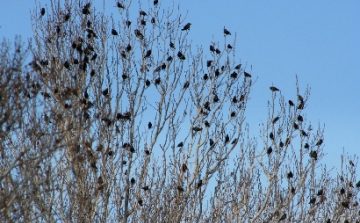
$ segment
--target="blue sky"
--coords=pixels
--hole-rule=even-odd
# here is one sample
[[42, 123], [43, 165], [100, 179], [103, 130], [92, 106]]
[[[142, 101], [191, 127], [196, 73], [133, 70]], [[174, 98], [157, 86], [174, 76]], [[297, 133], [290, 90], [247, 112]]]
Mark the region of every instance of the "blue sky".
[[[261, 121], [266, 121], [267, 109], [267, 101], [272, 96], [269, 87], [273, 84], [280, 89], [286, 100], [291, 99], [296, 100], [295, 75], [298, 75], [301, 88], [303, 92], [308, 84], [311, 88], [311, 94], [306, 111], [307, 117], [315, 128], [318, 123], [325, 124], [325, 151], [327, 155], [323, 161], [329, 165], [339, 167], [342, 148], [351, 155], [358, 153], [360, 142], [360, 13], [360, 1], [219, 1], [178, 1], [174, 4], [180, 4], [180, 8], [184, 15], [188, 9], [187, 21], [193, 24], [188, 37], [193, 40], [194, 46], [201, 45], [207, 50], [210, 43], [215, 40], [223, 42], [223, 34], [222, 30], [224, 26], [232, 32], [232, 39], [237, 32], [237, 56], [242, 62], [253, 66], [252, 75], [259, 78], [252, 90], [247, 115], [247, 119], [253, 136], [257, 136], [259, 132], [259, 125]], [[36, 6], [34, 1], [13, 0], [1, 2], [0, 13], [0, 37], [14, 40], [15, 35], [21, 35], [24, 42], [32, 35], [30, 16], [30, 10]], [[109, 13], [115, 12], [113, 1], [107, 1]], [[172, 1], [162, 3], [164, 7], [170, 6]], [[43, 6], [50, 1], [37, 1]]]

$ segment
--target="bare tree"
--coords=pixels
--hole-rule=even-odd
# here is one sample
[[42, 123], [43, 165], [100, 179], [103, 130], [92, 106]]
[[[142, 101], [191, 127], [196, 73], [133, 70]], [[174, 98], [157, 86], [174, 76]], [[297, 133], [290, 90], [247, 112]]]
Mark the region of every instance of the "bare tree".
[[[329, 168], [319, 162], [324, 155], [324, 127], [311, 125], [304, 112], [310, 93], [308, 86], [303, 94], [296, 83], [296, 100], [286, 100], [277, 87], [271, 85], [268, 91], [272, 96], [268, 103], [268, 119], [262, 125], [259, 138], [251, 138], [245, 118], [245, 112], [252, 86], [256, 81], [250, 70], [236, 58], [236, 34], [224, 28], [224, 41], [206, 43], [210, 48], [193, 48], [188, 38], [192, 23], [177, 12], [175, 7], [163, 10], [156, 0], [147, 9], [133, 10], [130, 1], [114, 2], [119, 14], [109, 16], [93, 7], [92, 2], [68, 0], [64, 2], [53, 0], [48, 8], [35, 8], [33, 15], [34, 44], [27, 48], [17, 39], [13, 55], [10, 43], [4, 41], [1, 47], [0, 78], [0, 144], [1, 148], [0, 177], [0, 219], [5, 222], [242, 222], [359, 222], [358, 205], [360, 182], [356, 182], [357, 157], [342, 157], [343, 170], [337, 179], [331, 178]], [[32, 63], [25, 65], [27, 53], [31, 53]], [[130, 17], [135, 12], [137, 17]]]

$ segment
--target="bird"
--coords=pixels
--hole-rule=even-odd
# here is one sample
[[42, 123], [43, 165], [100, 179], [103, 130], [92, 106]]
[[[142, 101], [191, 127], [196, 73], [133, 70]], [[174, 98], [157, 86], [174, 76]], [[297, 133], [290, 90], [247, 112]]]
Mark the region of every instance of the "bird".
[[237, 144], [238, 140], [236, 137], [231, 143], [231, 144], [235, 145], [233, 144]]
[[42, 15], [40, 16], [44, 16], [45, 14], [45, 8], [41, 8], [40, 14]]
[[191, 25], [191, 23], [187, 23], [183, 28], [182, 30], [181, 28], [182, 31], [189, 30]]
[[151, 19], [151, 23], [154, 24], [155, 22], [155, 18], [153, 16]]
[[228, 49], [232, 49], [233, 48], [229, 43], [227, 46]]
[[270, 139], [274, 140], [274, 134], [271, 132], [269, 135]]
[[112, 29], [111, 32], [112, 35], [118, 35], [118, 32], [114, 29]]
[[311, 197], [310, 200], [309, 204], [314, 204], [316, 201], [316, 197]]
[[204, 123], [204, 124], [206, 127], [210, 127], [210, 123], [206, 120]]
[[267, 154], [270, 155], [271, 154], [273, 150], [272, 151], [272, 147], [269, 147], [267, 150]]
[[298, 100], [301, 102], [303, 102], [303, 97], [301, 95], [297, 95]]
[[235, 95], [232, 100], [233, 103], [237, 103], [238, 101]]
[[279, 221], [285, 220], [287, 216], [285, 212], [280, 218]]
[[309, 144], [307, 143], [305, 143], [304, 147], [305, 149], [309, 149]]
[[181, 142], [176, 146], [179, 147], [183, 147], [184, 143], [183, 145], [183, 142]]
[[146, 58], [150, 56], [152, 52], [152, 50], [147, 50], [145, 57]]
[[129, 43], [126, 48], [126, 52], [127, 52], [131, 51], [132, 47]]
[[213, 100], [215, 103], [219, 101], [219, 98], [216, 94], [213, 99]]
[[303, 117], [300, 115], [298, 115], [297, 119], [299, 122], [303, 122]]
[[234, 69], [239, 70], [241, 68], [242, 64], [237, 64], [239, 65], [236, 65]]
[[141, 10], [139, 13], [139, 14], [143, 16], [147, 16], [147, 13]]
[[214, 143], [213, 139], [211, 139], [210, 138], [209, 143], [211, 147], [215, 144]]
[[157, 85], [161, 83], [161, 78], [160, 77], [156, 79], [155, 80], [155, 85]]
[[231, 117], [235, 117], [236, 113], [237, 112], [232, 111], [234, 112], [231, 112]]
[[129, 27], [131, 25], [131, 21], [126, 21], [126, 25]]
[[135, 29], [134, 32], [136, 37], [137, 37], [142, 40], [144, 37], [144, 35], [137, 29]]
[[103, 90], [102, 93], [104, 96], [108, 96], [109, 90], [108, 92], [108, 88], [107, 88]]
[[158, 0], [154, 0], [153, 3], [155, 5], [159, 4], [158, 3]]
[[179, 51], [177, 54], [177, 56], [178, 56], [180, 60], [184, 60], [187, 58], [182, 54], [183, 53]]
[[143, 206], [143, 200], [142, 199], [138, 199], [138, 204], [141, 206]]
[[297, 129], [299, 128], [298, 124], [294, 123], [293, 125], [294, 129], [298, 130]]
[[146, 191], [149, 189], [149, 186], [146, 186], [142, 187], [143, 190]]
[[131, 184], [135, 184], [135, 182], [136, 182], [134, 178], [131, 178], [130, 182]]
[[189, 87], [190, 83], [188, 80], [187, 83], [186, 81], [183, 87], [185, 89]]
[[353, 162], [352, 162], [350, 159], [349, 164], [354, 167], [355, 166]]
[[273, 125], [274, 124], [279, 120], [279, 117], [275, 117], [272, 121]]
[[290, 106], [294, 106], [294, 104], [292, 100], [290, 100], [288, 101], [289, 105]]
[[195, 132], [201, 131], [203, 129], [201, 127], [197, 126], [192, 128]]
[[293, 177], [293, 173], [290, 171], [287, 175], [288, 180], [289, 179]]
[[173, 57], [171, 56], [169, 56], [166, 61], [172, 61]]
[[244, 71], [244, 76], [246, 77], [250, 77], [252, 76], [248, 73]]
[[238, 74], [234, 71], [234, 72], [230, 74], [230, 77], [235, 79], [235, 77], [236, 79]]
[[209, 75], [205, 73], [203, 76], [203, 79], [206, 80], [210, 77], [207, 76]]
[[152, 123], [150, 121], [148, 124], [148, 128], [151, 129], [152, 127]]
[[323, 189], [320, 189], [317, 193], [318, 196], [322, 196], [323, 194]]
[[170, 42], [169, 46], [170, 44], [170, 48], [175, 49], [175, 44], [172, 42]]
[[224, 29], [223, 30], [225, 35], [231, 35], [231, 34], [224, 26]]
[[317, 152], [315, 151], [311, 151], [310, 153], [310, 157], [314, 159], [315, 160], [317, 160]]
[[147, 87], [149, 87], [151, 83], [148, 79], [147, 79], [145, 83]]
[[220, 54], [222, 52], [218, 49], [215, 50], [216, 54]]
[[185, 173], [188, 169], [187, 165], [184, 163], [183, 165], [182, 163], [181, 170], [181, 171]]
[[215, 51], [215, 49], [214, 45], [210, 45], [210, 51], [213, 52]]
[[270, 89], [271, 91], [276, 92], [274, 91], [279, 91], [279, 89], [273, 86], [271, 86]]
[[225, 138], [225, 144], [229, 142], [230, 140], [230, 139], [229, 135], [226, 135]]
[[207, 63], [207, 67], [210, 67], [211, 66], [213, 61], [212, 60], [208, 60]]
[[117, 2], [117, 7], [123, 9], [124, 9], [123, 3], [122, 5], [120, 2]]
[[320, 146], [323, 142], [323, 139], [320, 139], [316, 144], [316, 146]]

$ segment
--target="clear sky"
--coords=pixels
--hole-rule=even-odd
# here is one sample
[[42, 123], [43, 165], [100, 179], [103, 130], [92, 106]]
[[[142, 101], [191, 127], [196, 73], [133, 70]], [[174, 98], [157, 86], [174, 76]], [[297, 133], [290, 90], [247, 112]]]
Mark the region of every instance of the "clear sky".
[[[316, 128], [318, 123], [325, 124], [325, 151], [327, 155], [323, 161], [330, 166], [339, 167], [342, 148], [351, 155], [360, 153], [360, 22], [360, 1], [271, 1], [187, 0], [176, 0], [175, 5], [180, 4], [180, 10], [185, 14], [188, 9], [187, 21], [193, 23], [189, 36], [193, 40], [194, 46], [202, 45], [207, 49], [212, 40], [223, 41], [223, 26], [232, 32], [232, 39], [237, 32], [237, 58], [253, 67], [252, 75], [259, 78], [253, 89], [248, 107], [247, 118], [253, 136], [257, 136], [259, 132], [259, 122], [266, 121], [267, 109], [267, 101], [272, 96], [269, 87], [273, 84], [280, 89], [286, 100], [291, 99], [296, 101], [295, 80], [295, 74], [299, 77], [301, 90], [305, 90], [306, 85], [311, 86], [311, 94], [306, 111], [308, 118]], [[0, 0], [0, 37], [13, 40], [16, 35], [21, 35], [24, 42], [32, 35], [30, 16], [30, 10], [35, 8], [35, 1], [27, 0]], [[116, 13], [113, 1], [107, 1], [109, 13]], [[166, 1], [162, 3], [164, 8], [171, 5], [172, 1]], [[36, 3], [44, 6], [50, 2], [43, 0]], [[98, 4], [103, 1], [97, 0]]]

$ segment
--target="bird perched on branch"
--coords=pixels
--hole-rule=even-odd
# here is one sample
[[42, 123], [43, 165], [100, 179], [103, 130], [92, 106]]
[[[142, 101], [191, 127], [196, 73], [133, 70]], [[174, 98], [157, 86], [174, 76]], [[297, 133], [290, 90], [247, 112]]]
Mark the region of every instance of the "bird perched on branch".
[[231, 34], [224, 26], [224, 34], [227, 35], [231, 35]]
[[187, 23], [183, 28], [184, 29], [180, 29], [183, 31], [188, 30], [190, 30], [191, 23]]

